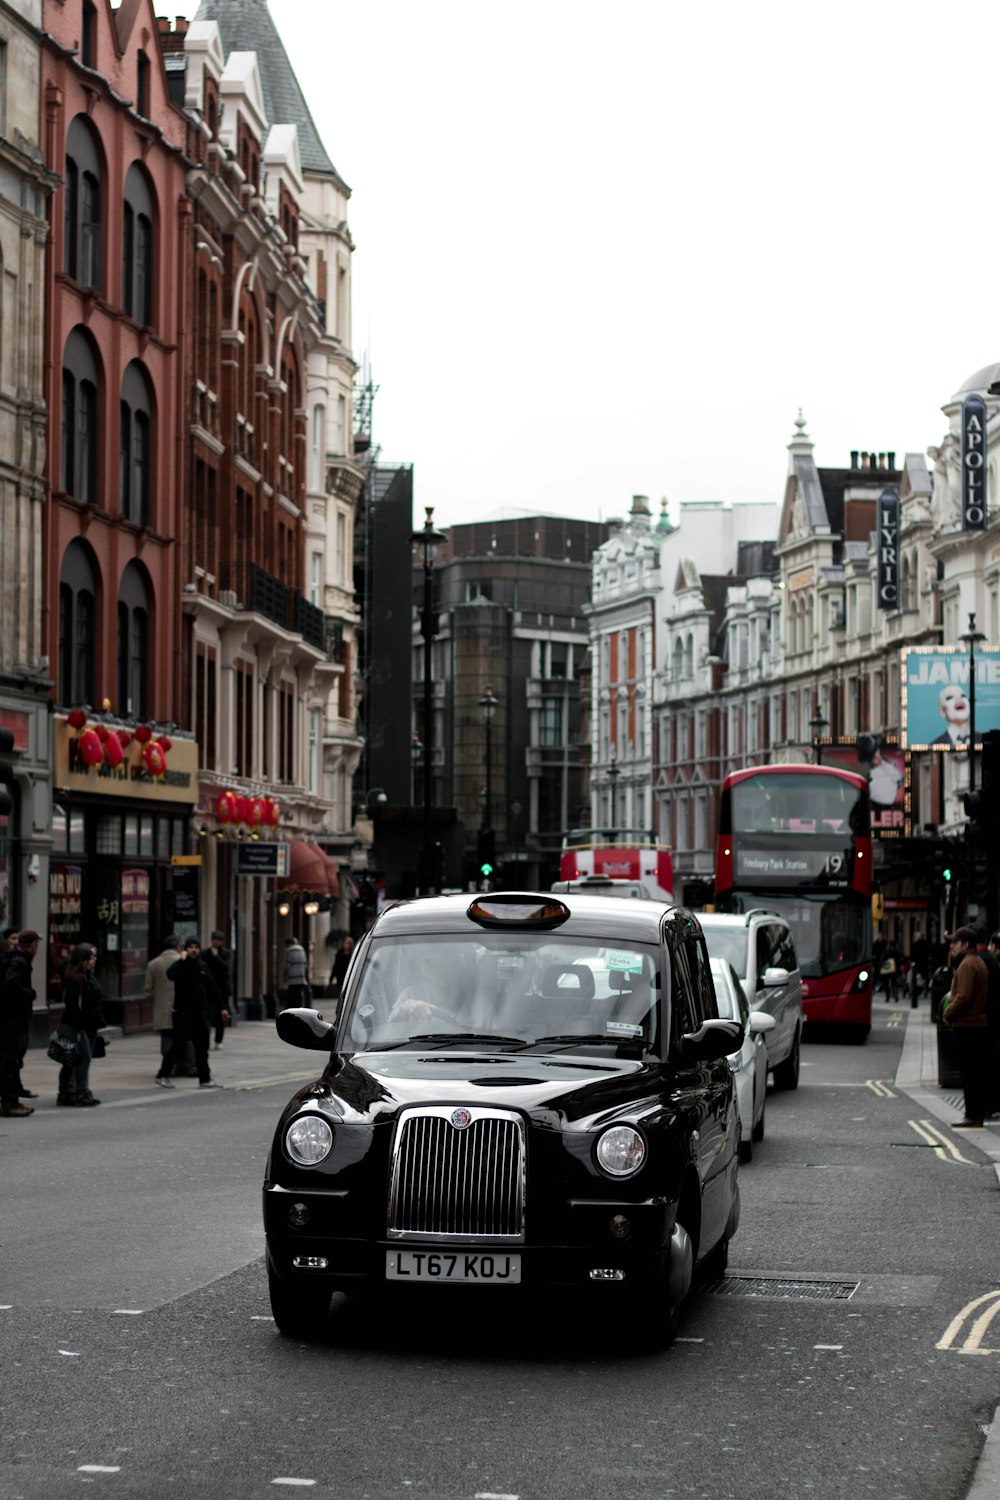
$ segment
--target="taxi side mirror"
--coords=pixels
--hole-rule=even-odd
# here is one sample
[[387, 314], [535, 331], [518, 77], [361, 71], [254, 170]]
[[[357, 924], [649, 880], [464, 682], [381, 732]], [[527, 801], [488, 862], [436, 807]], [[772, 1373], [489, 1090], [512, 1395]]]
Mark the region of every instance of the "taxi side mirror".
[[744, 1041], [744, 1029], [741, 1020], [706, 1020], [696, 1032], [684, 1034], [680, 1039], [680, 1051], [682, 1060], [687, 1063], [711, 1062], [722, 1059], [739, 1050]]
[[303, 1049], [331, 1052], [335, 1049], [336, 1028], [333, 1024], [324, 1020], [322, 1014], [312, 1008], [289, 1008], [279, 1013], [276, 1018], [276, 1028], [279, 1036], [283, 1041]]

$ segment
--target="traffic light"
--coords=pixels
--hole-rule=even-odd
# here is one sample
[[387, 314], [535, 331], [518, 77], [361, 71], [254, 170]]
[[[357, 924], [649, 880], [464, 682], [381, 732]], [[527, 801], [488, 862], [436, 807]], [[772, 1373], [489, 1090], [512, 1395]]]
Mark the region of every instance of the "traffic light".
[[10, 791], [15, 779], [13, 765], [8, 758], [14, 749], [14, 739], [12, 730], [0, 728], [0, 817], [9, 817], [13, 810], [13, 799]]
[[947, 843], [940, 843], [935, 846], [933, 856], [933, 883], [936, 888], [949, 887], [954, 877], [954, 870], [953, 851]]
[[490, 829], [480, 829], [477, 840], [478, 872], [482, 879], [487, 880], [493, 875], [496, 865], [496, 844], [494, 830]]

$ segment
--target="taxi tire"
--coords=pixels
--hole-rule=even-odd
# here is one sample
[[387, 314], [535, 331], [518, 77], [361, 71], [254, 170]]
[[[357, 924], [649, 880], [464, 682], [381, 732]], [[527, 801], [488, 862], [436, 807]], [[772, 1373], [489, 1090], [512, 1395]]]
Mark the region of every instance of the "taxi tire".
[[329, 1312], [332, 1293], [328, 1284], [291, 1281], [278, 1278], [268, 1261], [267, 1269], [270, 1303], [275, 1324], [282, 1335], [302, 1340], [311, 1340], [320, 1336], [324, 1331]]

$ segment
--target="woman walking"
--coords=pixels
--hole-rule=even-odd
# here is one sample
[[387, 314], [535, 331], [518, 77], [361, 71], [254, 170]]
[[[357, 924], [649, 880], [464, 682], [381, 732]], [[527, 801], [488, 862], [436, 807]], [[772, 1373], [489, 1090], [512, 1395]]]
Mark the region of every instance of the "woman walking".
[[101, 1103], [90, 1091], [89, 1078], [93, 1041], [104, 1022], [101, 1006], [101, 991], [94, 975], [97, 958], [96, 949], [87, 944], [77, 945], [71, 954], [64, 977], [64, 1011], [58, 1034], [77, 1043], [79, 1057], [75, 1064], [61, 1066], [57, 1104], [66, 1106], [93, 1107]]

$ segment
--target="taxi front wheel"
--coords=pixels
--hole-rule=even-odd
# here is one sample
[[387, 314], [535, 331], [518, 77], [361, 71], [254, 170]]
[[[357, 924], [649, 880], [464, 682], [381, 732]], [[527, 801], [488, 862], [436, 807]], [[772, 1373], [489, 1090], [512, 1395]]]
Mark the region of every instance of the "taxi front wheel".
[[331, 1293], [328, 1285], [300, 1280], [283, 1280], [277, 1276], [269, 1261], [267, 1267], [270, 1302], [275, 1324], [284, 1336], [307, 1340], [319, 1337], [325, 1329], [330, 1309]]

